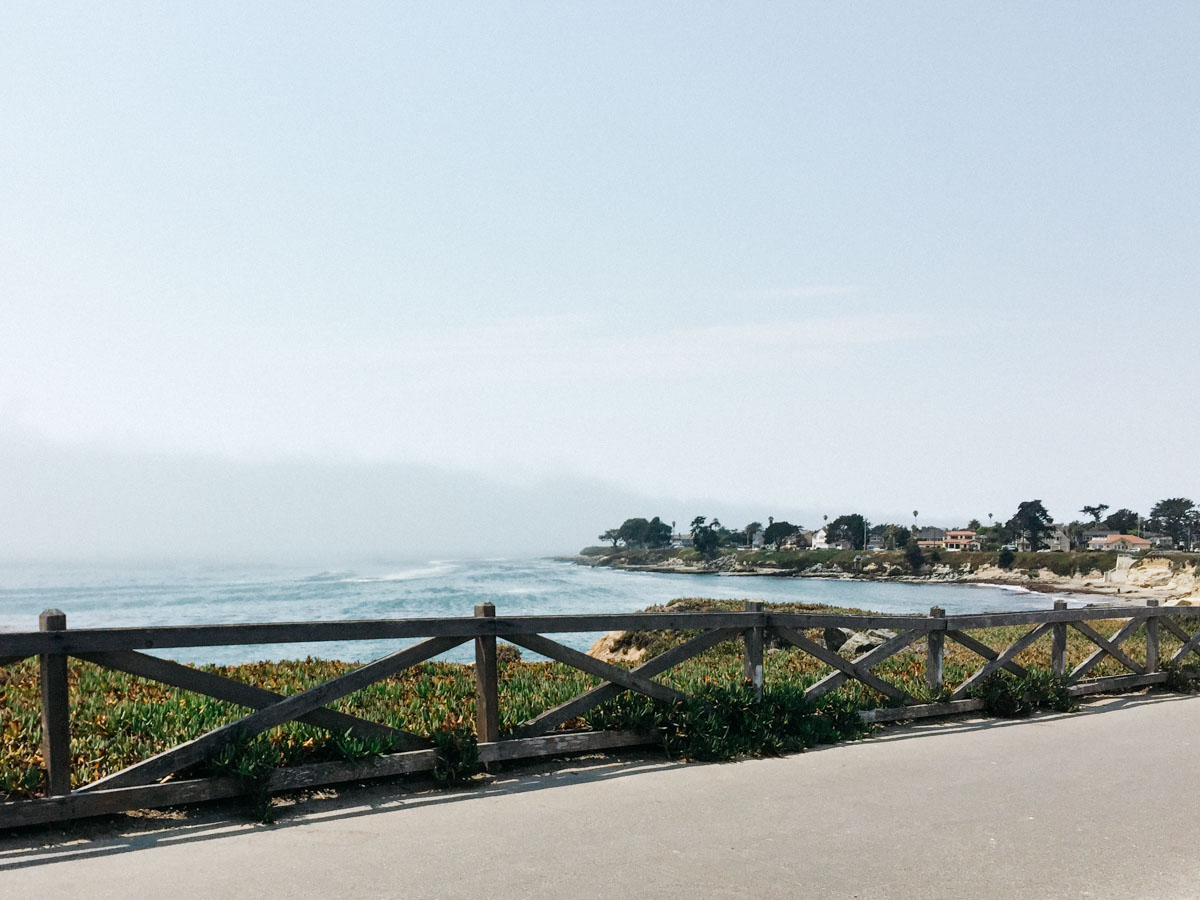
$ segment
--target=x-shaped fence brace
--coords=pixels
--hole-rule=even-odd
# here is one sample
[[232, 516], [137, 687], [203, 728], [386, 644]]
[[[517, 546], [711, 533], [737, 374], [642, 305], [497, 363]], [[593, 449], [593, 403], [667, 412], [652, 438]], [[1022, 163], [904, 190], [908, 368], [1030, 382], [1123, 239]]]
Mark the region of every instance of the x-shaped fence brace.
[[[463, 643], [462, 638], [443, 637], [429, 639], [381, 658], [303, 691], [279, 699], [236, 721], [217, 728], [199, 737], [90, 783], [80, 790], [85, 791], [150, 784], [204, 760], [231, 743], [248, 738], [289, 721], [300, 719], [318, 711], [327, 704]], [[362, 721], [354, 719], [355, 728]], [[406, 738], [420, 739], [405, 733]]]

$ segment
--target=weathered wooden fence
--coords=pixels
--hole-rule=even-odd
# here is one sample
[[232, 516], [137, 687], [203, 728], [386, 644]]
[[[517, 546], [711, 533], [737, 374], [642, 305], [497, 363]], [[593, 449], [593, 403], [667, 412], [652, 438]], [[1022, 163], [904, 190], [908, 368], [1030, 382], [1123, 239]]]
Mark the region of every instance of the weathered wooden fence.
[[[491, 762], [655, 743], [659, 736], [644, 732], [562, 732], [555, 729], [627, 689], [669, 703], [687, 699], [682, 692], [652, 679], [723, 641], [740, 636], [744, 643], [745, 676], [761, 693], [765, 644], [770, 634], [827, 665], [831, 672], [806, 689], [813, 700], [852, 680], [880, 692], [892, 705], [861, 712], [872, 723], [979, 710], [984, 703], [969, 696], [974, 685], [999, 670], [1025, 674], [1015, 657], [1045, 635], [1051, 635], [1053, 671], [1067, 679], [1073, 695], [1131, 689], [1166, 681], [1159, 659], [1160, 635], [1165, 630], [1181, 642], [1172, 663], [1200, 651], [1200, 608], [1147, 606], [1068, 608], [1059, 600], [1053, 610], [952, 616], [935, 607], [928, 616], [766, 612], [761, 603], [748, 601], [743, 611], [501, 617], [490, 603], [478, 605], [474, 617], [68, 630], [64, 613], [49, 609], [41, 615], [39, 631], [0, 634], [0, 666], [38, 655], [42, 706], [42, 755], [47, 773], [47, 797], [0, 803], [0, 828], [231, 797], [246, 792], [245, 781], [232, 777], [169, 779], [232, 743], [295, 720], [341, 733], [386, 738], [397, 751], [366, 760], [321, 763], [276, 769], [266, 784], [271, 791], [432, 770], [438, 763], [438, 751], [425, 738], [327, 708], [327, 704], [471, 640], [475, 643], [476, 724], [481, 762]], [[67, 658], [71, 657], [255, 710], [242, 718], [72, 791]], [[289, 696], [146, 654], [146, 649], [417, 638], [419, 642]], [[502, 738], [499, 728], [497, 638], [599, 677], [604, 683], [525, 722]], [[871, 670], [923, 638], [926, 646], [925, 677], [930, 693], [941, 693], [946, 639], [978, 655], [984, 663], [941, 702], [927, 703]], [[618, 630], [699, 632], [696, 636], [630, 669], [607, 663], [551, 639], [546, 634]], [[805, 632], [837, 628], [895, 630], [895, 636], [853, 659], [845, 659]], [[995, 649], [967, 632], [1028, 625], [1024, 634], [1004, 650]], [[1067, 628], [1083, 634], [1097, 649], [1071, 671], [1066, 668]], [[1132, 658], [1121, 646], [1145, 625], [1145, 662]], [[1085, 678], [1105, 657], [1116, 660], [1129, 674]], [[1113, 635], [1105, 638], [1088, 623], [1100, 620], [1124, 621]]]

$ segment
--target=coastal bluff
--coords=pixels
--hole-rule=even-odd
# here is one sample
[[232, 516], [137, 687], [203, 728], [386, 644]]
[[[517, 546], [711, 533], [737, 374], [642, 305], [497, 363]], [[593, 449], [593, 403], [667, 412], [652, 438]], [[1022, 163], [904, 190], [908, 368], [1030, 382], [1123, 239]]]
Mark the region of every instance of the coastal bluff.
[[1004, 585], [1051, 593], [1065, 592], [1102, 595], [1116, 600], [1143, 603], [1151, 598], [1163, 605], [1200, 605], [1200, 570], [1194, 557], [1182, 554], [1151, 554], [1137, 557], [1103, 553], [1021, 553], [1007, 569], [999, 566], [993, 553], [946, 553], [915, 573], [898, 552], [806, 551], [795, 553], [723, 553], [708, 559], [675, 551], [624, 550], [592, 547], [569, 559], [577, 564], [644, 572], [738, 576], [765, 576], [926, 583], [970, 583]]

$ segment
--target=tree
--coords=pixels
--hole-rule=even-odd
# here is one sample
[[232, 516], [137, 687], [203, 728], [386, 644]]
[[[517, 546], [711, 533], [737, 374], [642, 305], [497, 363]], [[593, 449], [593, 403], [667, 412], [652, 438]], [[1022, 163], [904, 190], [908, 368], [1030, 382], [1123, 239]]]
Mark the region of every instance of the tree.
[[968, 530], [977, 532], [981, 529], [982, 525], [978, 519], [971, 519], [967, 526]]
[[1123, 534], [1132, 534], [1137, 531], [1140, 517], [1137, 513], [1127, 508], [1122, 508], [1111, 514], [1104, 519], [1104, 525], [1114, 533]]
[[670, 545], [672, 533], [671, 525], [662, 521], [657, 515], [648, 524], [645, 530], [645, 543], [647, 547], [656, 548], [662, 548]]
[[769, 526], [763, 531], [764, 544], [773, 546], [777, 546], [784, 539], [802, 530], [797, 526], [785, 521], [775, 521], [771, 520]]
[[727, 528], [720, 523], [718, 519], [715, 518], [711, 521], [710, 526], [717, 539], [718, 546], [728, 547], [738, 544], [741, 532]]
[[1014, 516], [1006, 523], [1006, 527], [1019, 536], [1024, 536], [1028, 538], [1031, 548], [1036, 551], [1041, 547], [1041, 536], [1052, 528], [1053, 524], [1052, 518], [1040, 500], [1021, 501]]
[[745, 546], [748, 548], [752, 546], [754, 535], [762, 530], [762, 524], [756, 521], [748, 524], [742, 529], [745, 540]]
[[905, 550], [905, 556], [908, 563], [913, 574], [918, 573], [925, 563], [925, 557], [917, 541], [912, 539], [908, 544]]
[[656, 516], [651, 521], [641, 517], [628, 519], [617, 529], [610, 529], [599, 537], [604, 540], [612, 540], [615, 547], [618, 540], [629, 548], [662, 548], [670, 545], [672, 527]]
[[1150, 514], [1153, 530], [1167, 533], [1171, 538], [1173, 546], [1178, 547], [1187, 541], [1190, 530], [1195, 527], [1197, 513], [1195, 504], [1188, 498], [1179, 497], [1159, 501], [1151, 510]]
[[641, 548], [645, 546], [649, 521], [640, 517], [625, 520], [618, 530], [618, 536], [625, 546], [631, 548]]
[[856, 551], [865, 549], [866, 532], [870, 525], [861, 514], [848, 514], [837, 518], [827, 526], [827, 540], [831, 543], [838, 541], [848, 541]]
[[1092, 517], [1094, 524], [1098, 524], [1104, 512], [1110, 508], [1108, 504], [1099, 504], [1092, 506], [1085, 506], [1079, 511]]
[[716, 550], [719, 544], [719, 535], [717, 530], [720, 526], [718, 521], [714, 519], [712, 526], [705, 524], [707, 520], [705, 516], [698, 516], [691, 523], [691, 532], [693, 548], [705, 556], [711, 556]]
[[1071, 542], [1072, 547], [1086, 549], [1086, 540], [1084, 536], [1088, 528], [1088, 524], [1080, 521], [1073, 521], [1067, 526], [1066, 530]]
[[889, 549], [903, 549], [909, 545], [912, 535], [908, 527], [900, 524], [889, 524], [884, 527], [883, 535]]

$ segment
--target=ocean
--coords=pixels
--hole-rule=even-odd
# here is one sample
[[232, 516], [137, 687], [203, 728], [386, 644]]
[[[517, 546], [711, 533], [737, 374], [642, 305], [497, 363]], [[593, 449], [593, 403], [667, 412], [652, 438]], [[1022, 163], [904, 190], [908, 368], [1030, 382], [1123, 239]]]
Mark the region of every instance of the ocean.
[[[171, 566], [0, 564], [0, 631], [36, 631], [39, 612], [56, 607], [67, 614], [68, 627], [104, 627], [455, 616], [472, 616], [475, 603], [492, 601], [499, 615], [568, 614], [632, 612], [682, 597], [821, 603], [893, 613], [923, 612], [938, 604], [951, 614], [1050, 608], [1056, 596], [1007, 587], [953, 584], [908, 584], [751, 576], [685, 575], [629, 572], [581, 566], [553, 559], [452, 559], [325, 570], [314, 567], [201, 565]], [[362, 662], [386, 654], [409, 642], [385, 640], [169, 649], [160, 654], [183, 662], [227, 664], [317, 656]], [[585, 651], [599, 635], [584, 633], [555, 636], [560, 641]], [[473, 647], [466, 643], [440, 658], [456, 661], [473, 660]]]

